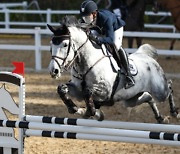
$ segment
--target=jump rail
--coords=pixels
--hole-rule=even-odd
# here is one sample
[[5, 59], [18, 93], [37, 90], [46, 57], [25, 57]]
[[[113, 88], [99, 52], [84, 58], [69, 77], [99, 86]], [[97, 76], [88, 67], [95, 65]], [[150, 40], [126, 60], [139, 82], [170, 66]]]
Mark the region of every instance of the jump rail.
[[[8, 72], [0, 72], [0, 83], [3, 83], [3, 85], [0, 89], [0, 95], [2, 101], [1, 106], [4, 103], [8, 104], [5, 99], [11, 100], [8, 98], [13, 96], [9, 96], [5, 95], [1, 90], [3, 88], [5, 88], [5, 84], [12, 84], [19, 87], [19, 112], [17, 113], [19, 117], [17, 121], [8, 120], [8, 117], [3, 118], [0, 112], [0, 151], [4, 151], [2, 153], [10, 154], [13, 150], [10, 149], [18, 149], [18, 154], [22, 154], [24, 151], [24, 138], [28, 136], [50, 137], [55, 138], [79, 139], [92, 140], [114, 141], [117, 142], [140, 143], [147, 144], [154, 144], [174, 146], [180, 146], [180, 126], [176, 125], [165, 125], [155, 124], [135, 123], [126, 122], [110, 121], [103, 121], [101, 122], [94, 120], [77, 119], [65, 118], [49, 117], [41, 116], [25, 115], [25, 103], [24, 78], [14, 73]], [[14, 138], [13, 132], [8, 129], [18, 128], [19, 132], [19, 140], [13, 140]], [[13, 104], [8, 105], [6, 108], [9, 111]], [[10, 111], [11, 114], [14, 111]]]
[[178, 141], [173, 141], [161, 140], [153, 139], [139, 138], [131, 137], [115, 136], [103, 135], [91, 134], [77, 133], [61, 132], [51, 131], [33, 130], [27, 129], [29, 130], [26, 130], [25, 134], [29, 136], [49, 137], [56, 138], [60, 138], [75, 139], [92, 140], [112, 141], [117, 142], [135, 143], [144, 144], [156, 144], [160, 145], [175, 146], [179, 146], [180, 144], [180, 142]]
[[104, 120], [100, 122], [100, 121], [93, 120], [87, 119], [79, 119], [65, 118], [49, 117], [43, 116], [25, 115], [24, 120], [30, 122], [48, 123], [55, 124], [62, 124], [66, 125], [83, 126], [93, 127], [110, 128], [120, 129], [139, 130], [143, 130], [141, 129], [148, 131], [158, 131], [171, 132], [175, 132], [180, 133], [180, 127], [179, 125], [161, 124], [140, 123], [132, 122], [128, 122], [112, 121]]
[[[139, 127], [139, 130], [132, 129], [134, 130], [127, 130], [129, 129], [124, 126], [124, 128], [122, 129], [117, 129], [116, 127], [112, 128], [107, 128], [95, 127], [92, 125], [91, 127], [84, 125], [86, 126], [78, 126], [58, 124], [49, 124], [37, 122], [17, 121], [4, 120], [0, 120], [0, 127], [20, 128], [27, 129], [31, 129], [49, 131], [67, 132], [76, 133], [80, 133], [93, 134], [102, 135], [117, 136], [130, 137], [139, 138], [154, 139], [169, 140], [180, 141], [180, 136], [180, 134], [176, 133], [160, 132], [154, 128], [150, 131], [143, 131], [145, 130], [144, 127], [140, 128]], [[141, 125], [144, 126], [147, 124], [145, 124]], [[156, 132], [151, 131], [155, 130]], [[172, 130], [169, 131], [173, 132]], [[180, 142], [179, 141], [179, 146], [180, 144]]]

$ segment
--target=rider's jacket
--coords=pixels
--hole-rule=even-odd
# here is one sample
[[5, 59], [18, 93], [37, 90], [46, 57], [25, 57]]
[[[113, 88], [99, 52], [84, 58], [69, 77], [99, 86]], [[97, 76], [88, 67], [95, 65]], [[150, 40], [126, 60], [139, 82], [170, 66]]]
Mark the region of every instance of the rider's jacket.
[[123, 26], [125, 26], [125, 22], [121, 19], [115, 14], [107, 10], [103, 9], [104, 10], [99, 10], [97, 15], [96, 24], [101, 30], [103, 35], [104, 35], [104, 37], [100, 37], [99, 40], [100, 43], [104, 43], [113, 44], [114, 35], [114, 31], [115, 31]]

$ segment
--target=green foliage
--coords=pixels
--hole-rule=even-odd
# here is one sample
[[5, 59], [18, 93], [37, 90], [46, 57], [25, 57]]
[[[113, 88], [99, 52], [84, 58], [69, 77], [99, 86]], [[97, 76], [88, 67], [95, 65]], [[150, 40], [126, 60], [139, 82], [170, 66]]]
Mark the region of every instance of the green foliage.
[[[79, 10], [80, 4], [85, 0], [37, 0], [40, 8], [42, 10], [50, 9], [55, 10]], [[36, 15], [20, 14], [16, 13], [18, 14], [11, 14], [10, 16], [10, 20], [13, 21], [20, 21], [18, 22], [27, 21], [38, 22], [42, 22], [42, 17], [44, 22], [45, 20], [46, 22], [46, 15], [42, 14], [43, 15]], [[146, 16], [144, 18], [145, 23], [156, 23], [162, 17]], [[7, 3], [20, 2], [27, 1], [29, 5], [32, 1], [33, 0], [1, 0], [1, 3]], [[58, 15], [54, 14], [53, 16], [52, 14], [52, 22], [59, 22], [64, 15]], [[100, 8], [104, 8], [107, 4], [105, 0], [102, 0], [98, 7]], [[163, 24], [172, 24], [172, 20], [169, 16], [167, 19], [163, 21]], [[38, 10], [37, 9], [36, 5], [30, 5], [32, 6], [28, 9], [34, 10]], [[3, 13], [0, 13], [0, 21], [3, 21], [4, 19], [5, 18]], [[152, 11], [152, 5], [147, 5], [146, 10], [151, 11]], [[22, 9], [22, 7], [17, 7], [15, 8], [10, 8], [13, 9]], [[94, 0], [96, 1], [98, 0]]]

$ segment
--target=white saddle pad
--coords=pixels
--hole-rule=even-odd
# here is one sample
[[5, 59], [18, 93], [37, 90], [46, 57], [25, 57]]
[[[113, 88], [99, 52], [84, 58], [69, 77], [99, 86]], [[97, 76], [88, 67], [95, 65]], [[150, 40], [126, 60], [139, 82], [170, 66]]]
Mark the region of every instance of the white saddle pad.
[[129, 59], [129, 65], [130, 71], [133, 76], [137, 75], [138, 71], [136, 66], [133, 60], [131, 59]]

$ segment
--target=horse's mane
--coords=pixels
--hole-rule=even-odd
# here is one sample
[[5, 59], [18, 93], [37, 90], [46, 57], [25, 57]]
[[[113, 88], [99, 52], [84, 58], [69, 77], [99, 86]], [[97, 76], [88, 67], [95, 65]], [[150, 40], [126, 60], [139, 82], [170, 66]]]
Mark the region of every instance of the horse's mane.
[[67, 27], [75, 27], [80, 29], [84, 31], [87, 31], [87, 29], [91, 29], [97, 26], [87, 24], [83, 22], [82, 22], [81, 18], [79, 21], [76, 17], [76, 16], [71, 15], [69, 16], [65, 16], [60, 23], [63, 25], [65, 25]]
[[76, 16], [70, 15], [72, 16], [65, 16], [60, 23], [63, 25], [70, 26], [77, 26], [78, 24], [78, 18], [77, 20]]

